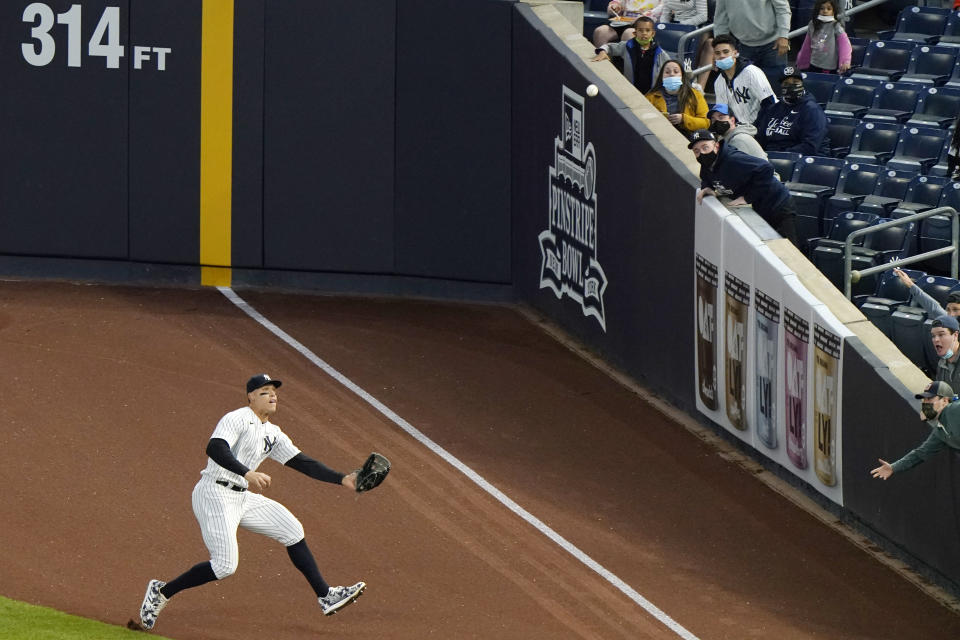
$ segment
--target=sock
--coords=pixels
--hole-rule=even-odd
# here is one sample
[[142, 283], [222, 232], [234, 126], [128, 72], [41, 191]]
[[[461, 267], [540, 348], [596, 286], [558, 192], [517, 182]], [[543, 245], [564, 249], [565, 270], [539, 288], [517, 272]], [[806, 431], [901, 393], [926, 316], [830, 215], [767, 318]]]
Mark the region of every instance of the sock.
[[319, 571], [315, 560], [304, 539], [297, 543], [287, 547], [287, 552], [296, 568], [301, 571], [308, 581], [318, 597], [322, 597], [326, 596], [329, 590], [329, 586], [324, 580]]
[[167, 598], [171, 598], [180, 591], [190, 588], [199, 586], [217, 579], [212, 569], [211, 563], [208, 561], [196, 565], [170, 582], [160, 589], [161, 594]]

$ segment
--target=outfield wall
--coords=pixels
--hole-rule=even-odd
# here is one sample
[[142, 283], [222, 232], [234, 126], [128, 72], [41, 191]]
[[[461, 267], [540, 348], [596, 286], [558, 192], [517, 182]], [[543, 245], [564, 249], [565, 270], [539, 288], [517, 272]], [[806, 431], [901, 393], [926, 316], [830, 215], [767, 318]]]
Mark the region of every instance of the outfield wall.
[[[602, 357], [692, 415], [723, 429], [786, 475], [832, 501], [838, 513], [882, 535], [944, 581], [960, 586], [960, 508], [954, 494], [958, 460], [946, 454], [884, 484], [868, 478], [877, 457], [895, 458], [925, 436], [911, 395], [924, 378], [789, 245], [749, 212], [734, 217], [711, 201], [699, 212], [694, 207], [696, 165], [681, 136], [607, 63], [590, 63], [593, 49], [553, 7], [528, 7], [508, 0], [371, 0], [367, 7], [377, 18], [358, 34], [354, 10], [312, 0], [29, 1], [5, 3], [0, 28], [2, 162], [0, 270], [4, 275], [269, 287], [319, 291], [512, 300], [532, 306]], [[812, 461], [825, 432], [835, 438], [833, 477], [827, 485], [812, 467], [793, 469], [786, 452], [757, 443], [756, 418], [744, 428], [732, 407], [757, 409], [761, 378], [785, 390], [788, 353], [783, 332], [763, 348], [757, 340], [756, 289], [810, 324], [805, 359], [814, 363], [818, 347], [837, 356], [818, 384], [812, 364], [804, 383], [807, 410], [803, 438]], [[718, 406], [705, 406], [699, 392], [702, 336], [715, 336]], [[698, 291], [697, 254], [715, 266], [716, 305], [708, 314]], [[785, 440], [789, 397], [781, 390], [767, 417]], [[832, 390], [834, 417], [824, 432], [814, 399], [820, 387]], [[777, 355], [773, 378], [755, 363], [772, 349]], [[816, 319], [839, 340], [816, 340]], [[591, 82], [601, 88], [597, 98], [585, 95]], [[449, 15], [466, 27], [451, 33]]]

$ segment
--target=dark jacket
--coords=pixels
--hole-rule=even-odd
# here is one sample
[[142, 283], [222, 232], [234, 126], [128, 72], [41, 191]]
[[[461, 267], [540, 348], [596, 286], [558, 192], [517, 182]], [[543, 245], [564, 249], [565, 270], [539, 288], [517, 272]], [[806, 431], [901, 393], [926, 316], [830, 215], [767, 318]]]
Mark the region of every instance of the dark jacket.
[[749, 203], [756, 212], [769, 222], [778, 219], [777, 212], [790, 197], [789, 190], [776, 178], [772, 164], [767, 161], [742, 152], [722, 142], [716, 161], [709, 167], [701, 166], [701, 187], [713, 189], [717, 196], [742, 197]]
[[789, 105], [783, 101], [771, 104], [762, 109], [756, 123], [757, 131], [756, 138], [765, 151], [786, 151], [809, 155], [830, 156], [829, 139], [826, 116], [811, 94], [806, 94], [796, 105]]

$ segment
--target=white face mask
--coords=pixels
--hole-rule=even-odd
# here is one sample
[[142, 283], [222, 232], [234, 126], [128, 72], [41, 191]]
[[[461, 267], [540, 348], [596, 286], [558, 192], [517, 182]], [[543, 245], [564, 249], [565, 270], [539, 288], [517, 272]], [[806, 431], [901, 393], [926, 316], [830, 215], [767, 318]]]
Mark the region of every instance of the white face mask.
[[819, 20], [826, 23], [834, 22], [835, 21], [835, 17], [830, 15], [818, 15], [817, 18]]

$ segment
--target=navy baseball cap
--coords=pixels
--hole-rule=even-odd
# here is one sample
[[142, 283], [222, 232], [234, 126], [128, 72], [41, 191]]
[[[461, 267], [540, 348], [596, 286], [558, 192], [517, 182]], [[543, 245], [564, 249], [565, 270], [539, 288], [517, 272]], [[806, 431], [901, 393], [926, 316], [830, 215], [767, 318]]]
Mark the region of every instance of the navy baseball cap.
[[788, 78], [794, 78], [803, 79], [803, 75], [800, 69], [796, 67], [792, 66], [788, 66], [783, 68], [779, 78], [780, 82], [781, 82]]
[[714, 141], [718, 139], [715, 134], [706, 129], [701, 129], [694, 132], [690, 139], [690, 143], [688, 145], [688, 149], [692, 149], [696, 143], [707, 140]]
[[267, 385], [271, 385], [275, 387], [279, 387], [283, 384], [280, 380], [272, 379], [268, 374], [259, 374], [252, 377], [246, 382], [246, 390], [248, 394], [255, 390]]
[[951, 398], [954, 396], [954, 392], [950, 386], [945, 382], [941, 381], [933, 381], [926, 386], [924, 391], [915, 395], [915, 399], [927, 399], [935, 397], [944, 397]]
[[708, 112], [706, 117], [709, 119], [713, 113], [720, 113], [727, 116], [731, 115], [728, 104], [723, 103], [718, 103], [711, 106]]
[[941, 315], [934, 320], [931, 325], [931, 328], [935, 328], [939, 327], [946, 328], [952, 332], [956, 332], [960, 331], [960, 325], [955, 317], [947, 315]]
[[947, 304], [954, 303], [960, 303], [960, 291], [953, 291], [948, 294], [946, 301]]

